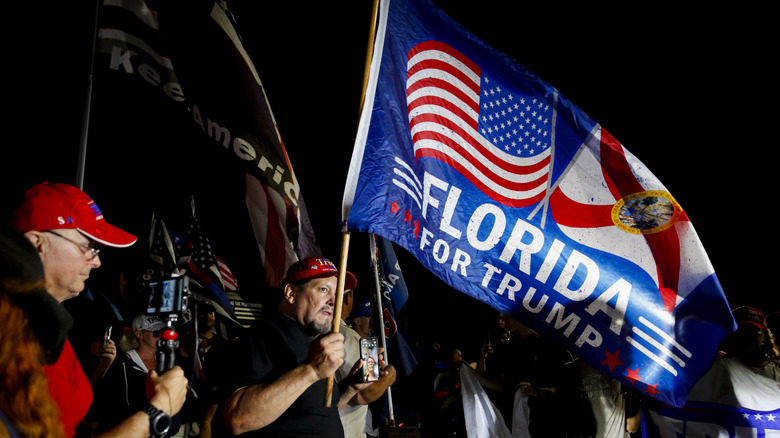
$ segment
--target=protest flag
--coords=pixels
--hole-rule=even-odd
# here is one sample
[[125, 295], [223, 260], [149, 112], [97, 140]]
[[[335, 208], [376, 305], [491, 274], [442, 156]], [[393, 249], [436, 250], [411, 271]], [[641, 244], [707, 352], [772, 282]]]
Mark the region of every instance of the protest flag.
[[633, 155], [605, 130], [557, 90], [511, 58], [487, 45], [426, 0], [394, 0], [382, 2], [369, 84], [344, 195], [342, 216], [349, 229], [375, 233], [403, 247], [447, 284], [557, 340], [594, 367], [649, 396], [677, 407], [684, 403], [687, 392], [710, 365], [721, 340], [734, 329], [734, 321], [714, 270], [685, 212], [659, 180]]
[[685, 406], [676, 407], [657, 402], [643, 403], [643, 436], [654, 438], [685, 436], [713, 436], [734, 438], [746, 436], [765, 437], [780, 436], [780, 384], [774, 379], [770, 378], [772, 363], [764, 367], [764, 371], [746, 366], [733, 356], [716, 357], [711, 368], [699, 380], [690, 391]]
[[400, 376], [408, 376], [412, 373], [418, 364], [417, 358], [406, 340], [407, 336], [403, 328], [398, 323], [398, 317], [408, 298], [408, 292], [401, 269], [390, 241], [379, 236], [371, 235], [372, 265], [376, 266], [375, 271], [378, 275], [381, 303], [382, 320], [384, 325], [384, 336], [390, 342], [387, 347], [388, 357], [395, 367]]
[[186, 232], [182, 233], [169, 227], [161, 217], [153, 214], [149, 240], [149, 256], [155, 268], [146, 272], [144, 280], [147, 282], [158, 281], [163, 278], [188, 276], [190, 284], [189, 290], [198, 301], [206, 301], [214, 307], [220, 315], [237, 324], [235, 312], [226, 294], [222, 277], [222, 270], [230, 271], [222, 261], [224, 267], [220, 267], [207, 236], [202, 229], [193, 209]]
[[[147, 124], [154, 123], [157, 129], [146, 136], [148, 142], [160, 140], [172, 152], [162, 152], [153, 161], [172, 158], [171, 168], [186, 162], [190, 163], [185, 171], [160, 177], [184, 179], [185, 172], [191, 172], [191, 184], [216, 193], [208, 199], [208, 208], [201, 209], [205, 215], [218, 215], [225, 225], [218, 233], [253, 233], [256, 248], [250, 248], [263, 267], [262, 280], [266, 287], [278, 287], [289, 265], [301, 257], [320, 253], [300, 192], [300, 188], [279, 133], [261, 82], [254, 65], [243, 45], [231, 13], [224, 4], [212, 1], [182, 2], [124, 1], [106, 0], [101, 7], [96, 51], [99, 55], [96, 61], [98, 75], [106, 73], [136, 89], [156, 94], [157, 101], [144, 95], [125, 105], [141, 109], [133, 112], [142, 114], [164, 108], [163, 120], [156, 118]], [[242, 253], [250, 259], [242, 239], [232, 239], [234, 245], [242, 245]], [[225, 193], [225, 188], [237, 192], [241, 194]], [[98, 92], [98, 97], [112, 94]], [[159, 191], [171, 195], [176, 191]]]
[[191, 253], [191, 257], [187, 268], [190, 275], [202, 288], [208, 291], [211, 299], [215, 301], [218, 305], [217, 307], [228, 313], [231, 318], [235, 320], [236, 317], [235, 312], [225, 292], [222, 270], [218, 263], [210, 242], [208, 238], [201, 228], [198, 218], [193, 211], [188, 228], [187, 233], [189, 239], [188, 246]]

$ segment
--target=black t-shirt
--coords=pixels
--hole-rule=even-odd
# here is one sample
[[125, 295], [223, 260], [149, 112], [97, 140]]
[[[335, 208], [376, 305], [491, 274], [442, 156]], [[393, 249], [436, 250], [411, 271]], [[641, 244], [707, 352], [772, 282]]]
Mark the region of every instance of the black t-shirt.
[[[308, 360], [309, 344], [317, 338], [307, 333], [298, 323], [287, 317], [277, 313], [259, 322], [251, 329], [246, 337], [236, 343], [227, 372], [230, 372], [231, 381], [226, 388], [229, 393], [236, 389], [259, 383], [271, 383], [282, 375]], [[327, 386], [327, 379], [321, 379], [312, 385], [273, 423], [261, 429], [241, 435], [247, 437], [343, 437], [343, 430], [337, 407], [340, 394], [337, 384], [333, 386], [331, 407], [326, 407], [324, 402]]]

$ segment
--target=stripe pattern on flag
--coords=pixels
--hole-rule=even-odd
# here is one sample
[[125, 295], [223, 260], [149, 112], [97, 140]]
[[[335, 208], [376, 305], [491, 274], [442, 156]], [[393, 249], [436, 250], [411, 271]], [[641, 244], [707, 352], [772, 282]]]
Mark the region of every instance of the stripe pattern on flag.
[[[549, 171], [551, 152], [550, 130], [551, 106], [533, 98], [517, 97], [487, 77], [482, 77], [480, 67], [452, 47], [439, 41], [426, 41], [415, 46], [408, 52], [407, 75], [407, 101], [410, 125], [416, 159], [426, 157], [437, 159], [455, 169], [484, 193], [505, 206], [523, 207], [537, 203], [544, 197]], [[480, 106], [480, 101], [483, 94], [485, 98]]]

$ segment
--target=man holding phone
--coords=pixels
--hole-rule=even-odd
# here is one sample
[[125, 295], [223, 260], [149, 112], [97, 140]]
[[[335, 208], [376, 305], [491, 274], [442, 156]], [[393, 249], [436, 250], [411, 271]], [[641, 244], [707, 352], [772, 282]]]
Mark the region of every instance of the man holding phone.
[[[342, 301], [342, 318], [339, 332], [344, 334], [344, 345], [345, 357], [344, 364], [336, 371], [335, 378], [340, 382], [348, 379], [352, 369], [350, 365], [360, 358], [362, 363], [361, 373], [364, 377], [364, 381], [375, 381], [375, 383], [365, 388], [350, 398], [342, 401], [339, 407], [339, 414], [344, 430], [344, 438], [362, 438], [366, 436], [368, 404], [378, 399], [396, 379], [396, 371], [392, 365], [388, 365], [383, 369], [384, 373], [376, 372], [377, 379], [367, 375], [366, 370], [373, 371], [374, 365], [368, 362], [378, 363], [378, 356], [373, 355], [378, 352], [378, 342], [376, 337], [362, 336], [345, 322], [354, 308], [354, 290], [348, 288], [344, 293]], [[355, 314], [362, 316], [370, 317], [370, 303], [367, 307], [363, 301]]]
[[[228, 393], [224, 406], [224, 420], [231, 433], [249, 436], [301, 436], [344, 437], [343, 430], [338, 411], [339, 402], [353, 398], [357, 391], [371, 385], [360, 382], [359, 361], [352, 360], [351, 378], [333, 386], [331, 406], [325, 406], [327, 380], [344, 362], [344, 335], [331, 331], [336, 299], [338, 270], [330, 260], [322, 257], [309, 257], [291, 265], [283, 284], [283, 295], [276, 313], [264, 318], [251, 329], [248, 336], [240, 340], [229, 359], [229, 368], [232, 381], [226, 387]], [[354, 275], [346, 272], [345, 289], [353, 289], [356, 282]]]

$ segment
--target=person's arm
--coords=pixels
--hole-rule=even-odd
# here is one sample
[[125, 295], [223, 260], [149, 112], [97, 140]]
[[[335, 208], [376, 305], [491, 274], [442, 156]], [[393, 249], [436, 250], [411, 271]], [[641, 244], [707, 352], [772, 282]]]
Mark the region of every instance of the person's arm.
[[262, 428], [279, 418], [306, 389], [317, 381], [333, 374], [343, 361], [343, 336], [339, 333], [330, 333], [311, 344], [309, 361], [298, 366], [280, 376], [276, 381], [269, 383], [261, 383], [242, 387], [236, 390], [226, 399], [224, 414], [226, 423], [231, 432], [235, 435]]
[[633, 434], [639, 432], [641, 428], [641, 410], [633, 416], [626, 418], [626, 430], [629, 434]]
[[109, 339], [107, 344], [95, 343], [90, 346], [91, 353], [97, 357], [98, 362], [89, 379], [93, 390], [96, 386], [103, 378], [114, 361], [116, 357], [116, 347], [114, 341]]
[[[155, 370], [149, 374], [149, 378], [152, 394], [149, 399], [150, 403], [170, 416], [174, 415], [180, 411], [186, 399], [187, 391], [187, 380], [184, 376], [184, 372], [178, 365], [159, 376]], [[150, 417], [145, 413], [140, 411], [135, 413], [116, 426], [95, 438], [130, 437], [147, 438], [150, 434]]]

